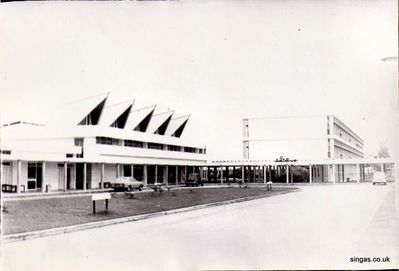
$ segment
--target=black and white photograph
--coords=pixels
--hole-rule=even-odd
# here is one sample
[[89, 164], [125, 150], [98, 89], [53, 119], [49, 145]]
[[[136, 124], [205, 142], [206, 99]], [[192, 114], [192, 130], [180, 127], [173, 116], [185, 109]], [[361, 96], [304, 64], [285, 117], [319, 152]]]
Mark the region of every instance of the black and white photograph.
[[1, 208], [0, 271], [175, 270], [399, 270], [399, 189], [395, 186], [399, 177], [398, 5], [398, 1], [390, 0], [269, 0], [191, 0], [171, 1], [7, 1], [0, 3], [0, 152]]

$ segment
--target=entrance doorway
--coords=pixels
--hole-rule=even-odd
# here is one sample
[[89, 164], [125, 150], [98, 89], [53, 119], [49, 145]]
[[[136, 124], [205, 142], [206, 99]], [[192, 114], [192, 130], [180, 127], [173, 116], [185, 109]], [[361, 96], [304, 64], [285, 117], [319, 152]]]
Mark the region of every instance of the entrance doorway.
[[42, 164], [40, 163], [28, 163], [27, 180], [27, 188], [28, 190], [32, 190], [41, 189], [42, 187]]

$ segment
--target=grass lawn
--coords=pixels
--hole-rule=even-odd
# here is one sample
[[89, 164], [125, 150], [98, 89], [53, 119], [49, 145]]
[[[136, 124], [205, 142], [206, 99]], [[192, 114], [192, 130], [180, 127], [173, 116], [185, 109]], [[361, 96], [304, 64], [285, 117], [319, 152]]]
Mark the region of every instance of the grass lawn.
[[123, 194], [114, 194], [109, 202], [109, 211], [105, 212], [105, 205], [102, 200], [96, 203], [97, 214], [92, 214], [92, 205], [91, 196], [87, 196], [63, 198], [39, 199], [26, 200], [3, 202], [3, 234], [9, 234], [27, 232], [85, 223], [90, 222], [158, 212], [198, 205], [260, 195], [268, 196], [295, 191], [298, 188], [284, 187], [274, 187], [272, 191], [268, 191], [263, 187], [252, 187], [248, 188], [213, 188], [173, 190], [166, 192], [153, 194], [149, 192], [136, 194], [131, 198]]

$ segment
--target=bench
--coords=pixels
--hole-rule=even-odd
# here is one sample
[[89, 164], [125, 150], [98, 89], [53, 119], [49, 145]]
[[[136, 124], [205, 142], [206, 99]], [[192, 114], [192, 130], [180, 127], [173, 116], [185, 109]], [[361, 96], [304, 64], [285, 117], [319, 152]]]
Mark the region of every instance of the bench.
[[242, 188], [242, 187], [247, 188], [248, 186], [248, 184], [241, 180], [239, 182], [238, 180], [239, 187]]
[[92, 195], [93, 209], [93, 214], [97, 213], [96, 212], [96, 201], [101, 200], [105, 200], [106, 210], [108, 213], [108, 200], [111, 199], [111, 194], [109, 193], [97, 193]]
[[11, 192], [16, 193], [17, 191], [17, 186], [15, 185], [6, 184], [2, 184], [2, 192]]

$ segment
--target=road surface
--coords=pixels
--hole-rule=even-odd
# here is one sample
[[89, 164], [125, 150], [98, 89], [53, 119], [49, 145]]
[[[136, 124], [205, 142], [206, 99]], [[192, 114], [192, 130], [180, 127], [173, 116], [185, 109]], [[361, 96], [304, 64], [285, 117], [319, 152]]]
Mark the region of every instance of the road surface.
[[[397, 226], [397, 218], [390, 207], [393, 203], [392, 193], [387, 193], [394, 188], [392, 184], [385, 186], [373, 186], [369, 184], [339, 184], [335, 185], [314, 185], [302, 186], [302, 191], [241, 203], [228, 205], [112, 226], [31, 240], [2, 244], [2, 258], [3, 270], [181, 270], [226, 269], [292, 269], [349, 268], [354, 269], [377, 268], [397, 268], [398, 237], [397, 230], [391, 230]], [[390, 262], [368, 263], [350, 262], [350, 257], [386, 257], [390, 257]], [[383, 235], [388, 233], [393, 235], [388, 237]]]

